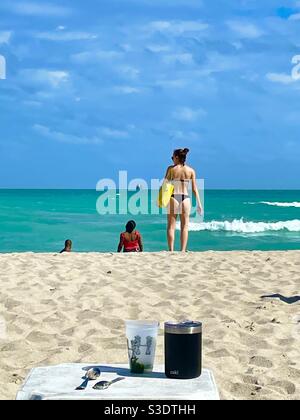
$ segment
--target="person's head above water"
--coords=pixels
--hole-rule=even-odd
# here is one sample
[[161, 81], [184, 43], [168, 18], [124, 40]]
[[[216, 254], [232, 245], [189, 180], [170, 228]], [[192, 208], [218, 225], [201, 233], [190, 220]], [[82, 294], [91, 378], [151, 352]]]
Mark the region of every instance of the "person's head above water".
[[136, 225], [135, 221], [132, 220], [130, 221], [126, 224], [126, 231], [127, 233], [131, 233], [135, 230], [136, 226]]
[[172, 155], [172, 159], [175, 165], [180, 164], [184, 165], [186, 161], [187, 155], [189, 153], [189, 149], [187, 148], [183, 149], [178, 149], [174, 150], [173, 157]]
[[67, 249], [71, 249], [72, 247], [72, 241], [68, 239], [68, 240], [65, 241], [65, 248]]

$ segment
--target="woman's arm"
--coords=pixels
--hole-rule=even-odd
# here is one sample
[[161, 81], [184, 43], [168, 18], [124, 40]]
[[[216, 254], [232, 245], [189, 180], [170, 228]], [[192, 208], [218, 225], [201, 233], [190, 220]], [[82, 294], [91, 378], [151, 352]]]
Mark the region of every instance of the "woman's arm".
[[198, 211], [201, 216], [203, 213], [203, 207], [201, 202], [200, 195], [198, 189], [196, 178], [196, 173], [193, 169], [192, 172], [192, 190], [196, 198], [197, 202]]
[[120, 253], [122, 251], [124, 244], [123, 240], [123, 236], [121, 233], [120, 237], [120, 241], [119, 243], [117, 252]]
[[143, 243], [141, 235], [140, 234], [138, 240], [140, 251], [141, 252], [143, 252]]
[[166, 172], [165, 179], [164, 177], [164, 182], [171, 181], [172, 179], [172, 170], [173, 166], [169, 166]]

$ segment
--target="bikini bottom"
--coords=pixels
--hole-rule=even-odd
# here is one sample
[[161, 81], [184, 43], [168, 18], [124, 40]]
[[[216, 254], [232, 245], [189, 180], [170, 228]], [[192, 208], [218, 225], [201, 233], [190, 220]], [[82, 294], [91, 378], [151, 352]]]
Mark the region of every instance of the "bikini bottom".
[[185, 200], [189, 198], [189, 195], [183, 194], [173, 194], [171, 197], [173, 198], [180, 204], [185, 201]]

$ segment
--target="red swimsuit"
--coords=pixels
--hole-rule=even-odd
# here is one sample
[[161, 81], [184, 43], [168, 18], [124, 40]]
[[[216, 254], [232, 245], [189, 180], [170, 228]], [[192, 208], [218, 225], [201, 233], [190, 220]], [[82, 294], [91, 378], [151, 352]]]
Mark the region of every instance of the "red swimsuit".
[[135, 231], [135, 240], [129, 241], [126, 238], [125, 233], [121, 233], [120, 238], [120, 242], [122, 246], [123, 248], [124, 246], [124, 252], [140, 252], [140, 249], [139, 242], [141, 238], [140, 233], [137, 231]]

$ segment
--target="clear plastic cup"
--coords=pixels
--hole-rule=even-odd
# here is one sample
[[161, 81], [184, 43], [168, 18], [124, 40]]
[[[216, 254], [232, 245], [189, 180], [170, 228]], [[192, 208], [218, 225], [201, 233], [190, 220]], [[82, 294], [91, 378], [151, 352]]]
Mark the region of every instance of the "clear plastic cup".
[[125, 321], [126, 325], [126, 332], [128, 351], [129, 363], [131, 372], [137, 374], [149, 373], [153, 371], [157, 338], [159, 326], [159, 321], [139, 321], [129, 320]]

